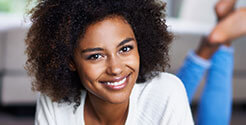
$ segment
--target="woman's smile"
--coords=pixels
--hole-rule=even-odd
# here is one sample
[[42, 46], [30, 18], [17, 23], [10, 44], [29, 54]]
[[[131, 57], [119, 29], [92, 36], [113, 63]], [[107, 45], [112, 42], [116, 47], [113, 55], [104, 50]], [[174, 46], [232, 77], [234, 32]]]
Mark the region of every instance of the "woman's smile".
[[113, 90], [117, 90], [125, 88], [125, 87], [128, 83], [130, 75], [129, 73], [129, 75], [122, 77], [115, 78], [111, 80], [105, 81], [101, 81], [100, 83], [105, 85], [105, 87], [106, 87]]

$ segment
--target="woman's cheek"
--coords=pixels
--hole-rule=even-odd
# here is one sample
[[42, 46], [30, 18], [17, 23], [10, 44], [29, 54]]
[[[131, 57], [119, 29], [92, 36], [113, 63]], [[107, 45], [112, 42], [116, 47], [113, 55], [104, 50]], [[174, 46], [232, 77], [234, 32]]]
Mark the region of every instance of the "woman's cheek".
[[101, 75], [102, 75], [105, 69], [105, 66], [103, 62], [94, 63], [90, 63], [86, 62], [88, 63], [83, 63], [82, 66], [83, 67], [82, 70], [83, 70], [82, 72], [83, 74], [86, 78], [87, 79], [90, 81], [94, 81], [98, 79], [100, 76]]
[[130, 56], [129, 57], [126, 62], [127, 62], [128, 65], [135, 70], [137, 70], [138, 72], [140, 63], [140, 58], [138, 52], [135, 52]]

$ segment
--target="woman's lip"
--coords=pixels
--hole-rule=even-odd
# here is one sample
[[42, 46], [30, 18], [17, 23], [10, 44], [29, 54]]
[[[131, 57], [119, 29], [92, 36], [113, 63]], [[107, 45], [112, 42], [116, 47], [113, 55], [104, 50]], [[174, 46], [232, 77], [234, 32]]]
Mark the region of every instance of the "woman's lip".
[[[103, 83], [102, 84], [108, 88], [113, 90], [117, 90], [125, 88], [125, 87], [128, 83], [129, 82], [129, 78], [130, 74], [128, 75], [127, 76], [122, 78], [122, 81], [125, 77], [127, 79], [122, 83], [118, 85], [115, 85], [107, 84], [107, 82]], [[118, 82], [120, 82], [119, 80]]]
[[112, 82], [118, 82], [129, 76], [131, 74], [129, 74], [126, 76], [120, 77], [108, 80], [104, 81], [100, 81], [101, 83]]

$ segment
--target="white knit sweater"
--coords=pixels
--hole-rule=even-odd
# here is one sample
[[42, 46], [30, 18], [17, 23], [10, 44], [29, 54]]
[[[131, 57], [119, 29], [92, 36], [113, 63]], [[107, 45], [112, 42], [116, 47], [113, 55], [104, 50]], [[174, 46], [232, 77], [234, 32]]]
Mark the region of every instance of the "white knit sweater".
[[[135, 84], [130, 97], [130, 101], [128, 114], [127, 118], [126, 125], [194, 125], [193, 121], [185, 90], [182, 83], [178, 78], [173, 75], [166, 73], [161, 73], [159, 77], [154, 78], [153, 80], [147, 83], [139, 84]], [[73, 104], [69, 105], [65, 103], [63, 104], [59, 104], [50, 100], [50, 98], [42, 94], [40, 96], [37, 102], [37, 108], [35, 120], [35, 125], [84, 125], [84, 104], [86, 96], [86, 91], [82, 91], [81, 100], [81, 104], [78, 108], [74, 114], [73, 111]]]

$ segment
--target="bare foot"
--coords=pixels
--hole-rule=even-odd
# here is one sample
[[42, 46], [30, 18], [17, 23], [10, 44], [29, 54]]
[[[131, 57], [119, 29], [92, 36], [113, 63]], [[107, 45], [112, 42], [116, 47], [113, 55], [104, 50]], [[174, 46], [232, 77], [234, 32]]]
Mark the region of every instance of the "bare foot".
[[234, 7], [237, 0], [220, 0], [220, 1], [216, 3], [215, 7], [215, 11], [218, 18], [218, 20], [220, 20], [225, 17], [234, 10]]
[[[196, 51], [197, 55], [205, 59], [208, 59], [212, 57], [212, 56], [217, 50], [221, 44], [216, 44], [211, 42], [210, 41], [209, 37], [207, 38], [203, 38], [200, 44], [200, 45]], [[216, 3], [215, 7], [215, 11], [218, 19], [218, 21], [220, 21], [225, 18], [231, 13], [233, 12], [235, 3], [236, 3], [236, 0], [220, 0], [220, 1]], [[225, 46], [230, 46], [231, 44], [231, 42], [226, 42], [225, 40], [222, 44], [227, 45]]]
[[226, 41], [231, 40], [246, 34], [246, 8], [240, 8], [229, 15], [224, 19], [219, 22], [216, 26], [212, 32], [209, 37], [209, 41], [212, 43], [222, 43]]

